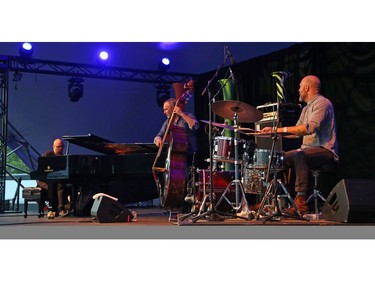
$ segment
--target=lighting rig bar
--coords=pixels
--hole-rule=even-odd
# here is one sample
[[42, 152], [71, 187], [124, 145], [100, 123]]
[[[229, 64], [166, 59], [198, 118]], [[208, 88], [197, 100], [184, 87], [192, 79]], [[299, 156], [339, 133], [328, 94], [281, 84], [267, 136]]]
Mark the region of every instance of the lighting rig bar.
[[1, 62], [7, 61], [7, 67], [9, 71], [14, 71], [55, 75], [70, 76], [70, 77], [74, 76], [99, 79], [116, 80], [137, 82], [158, 83], [162, 82], [165, 83], [171, 83], [186, 82], [194, 78], [196, 75], [187, 73], [165, 72], [117, 67], [106, 66], [85, 64], [74, 63], [53, 61], [36, 59], [28, 59], [18, 56], [0, 56], [3, 58]]

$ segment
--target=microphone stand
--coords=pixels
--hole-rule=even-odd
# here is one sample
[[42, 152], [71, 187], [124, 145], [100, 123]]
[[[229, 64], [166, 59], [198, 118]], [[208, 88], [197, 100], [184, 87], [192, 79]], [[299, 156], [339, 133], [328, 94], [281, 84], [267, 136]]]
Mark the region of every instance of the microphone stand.
[[201, 95], [203, 96], [206, 92], [208, 93], [209, 107], [209, 137], [210, 159], [210, 166], [209, 173], [210, 181], [209, 179], [210, 193], [210, 198], [209, 196], [210, 205], [209, 209], [205, 212], [201, 214], [199, 214], [192, 218], [192, 222], [196, 223], [195, 222], [203, 218], [207, 218], [211, 221], [223, 221], [224, 219], [225, 213], [216, 210], [215, 204], [213, 180], [213, 167], [212, 136], [213, 132], [212, 127], [212, 107], [213, 99], [211, 99], [211, 95], [210, 88], [213, 82], [217, 77], [219, 72], [225, 64], [229, 56], [227, 54], [224, 61], [217, 69], [213, 77], [209, 80], [207, 85], [203, 91]]
[[[258, 219], [260, 215], [260, 212], [264, 211], [267, 215], [261, 219], [264, 224], [268, 220], [274, 219], [275, 220], [279, 220], [283, 217], [295, 218], [296, 219], [306, 220], [302, 215], [298, 209], [295, 203], [284, 185], [281, 181], [277, 179], [278, 165], [274, 160], [275, 154], [275, 147], [278, 137], [277, 130], [280, 120], [280, 102], [278, 99], [277, 104], [277, 114], [276, 121], [273, 127], [274, 131], [272, 135], [272, 144], [269, 159], [265, 180], [268, 185], [266, 189], [265, 194], [262, 199], [259, 209], [255, 216], [255, 219]], [[278, 192], [279, 186], [283, 189], [284, 197], [287, 197], [290, 205], [294, 207], [298, 215], [293, 215], [282, 212], [279, 191]], [[266, 200], [270, 200], [268, 199], [271, 198], [271, 205], [275, 210], [272, 212], [264, 210]], [[273, 170], [273, 180], [269, 181], [271, 170], [271, 165]]]

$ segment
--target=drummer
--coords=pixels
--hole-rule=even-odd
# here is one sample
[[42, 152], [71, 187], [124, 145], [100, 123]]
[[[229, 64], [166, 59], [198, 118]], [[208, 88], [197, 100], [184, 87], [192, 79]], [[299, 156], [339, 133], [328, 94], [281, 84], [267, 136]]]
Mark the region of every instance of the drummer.
[[[294, 200], [296, 206], [301, 214], [309, 213], [309, 209], [306, 203], [306, 194], [308, 191], [309, 170], [317, 168], [331, 161], [334, 162], [339, 160], [335, 118], [333, 105], [330, 100], [320, 94], [321, 84], [319, 77], [310, 74], [302, 79], [299, 86], [299, 101], [306, 103], [295, 126], [290, 126], [281, 128], [277, 128], [277, 133], [294, 135], [303, 138], [301, 148], [285, 152], [286, 166], [295, 170], [295, 188], [296, 196]], [[259, 131], [261, 133], [273, 133], [275, 128], [266, 127]], [[288, 214], [297, 214], [294, 207], [284, 210]]]

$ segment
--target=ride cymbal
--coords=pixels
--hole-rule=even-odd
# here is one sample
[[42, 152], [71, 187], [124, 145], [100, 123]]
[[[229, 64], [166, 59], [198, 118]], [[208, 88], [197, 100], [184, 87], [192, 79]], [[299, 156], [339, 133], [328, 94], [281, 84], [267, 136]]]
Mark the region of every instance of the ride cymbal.
[[230, 119], [234, 119], [236, 112], [238, 117], [238, 122], [252, 123], [261, 120], [263, 116], [263, 113], [254, 107], [245, 103], [239, 101], [231, 100], [226, 100], [224, 101], [218, 101], [212, 104], [212, 109], [215, 113], [223, 118]]

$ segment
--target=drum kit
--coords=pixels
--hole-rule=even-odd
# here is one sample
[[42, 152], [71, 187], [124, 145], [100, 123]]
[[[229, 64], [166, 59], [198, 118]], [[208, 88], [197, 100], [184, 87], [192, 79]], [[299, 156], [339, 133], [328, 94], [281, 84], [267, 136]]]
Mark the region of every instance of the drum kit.
[[[240, 127], [237, 122], [250, 123], [254, 123], [260, 121], [263, 116], [262, 112], [248, 104], [239, 101], [228, 100], [218, 101], [212, 104], [212, 111], [221, 117], [226, 119], [230, 119], [234, 121], [234, 125], [211, 122], [211, 126], [229, 130], [234, 132], [234, 138], [226, 136], [218, 136], [214, 137], [212, 150], [212, 156], [215, 167], [213, 167], [212, 178], [213, 189], [210, 189], [211, 192], [216, 192], [221, 194], [214, 206], [218, 209], [226, 202], [229, 206], [229, 213], [237, 217], [247, 219], [259, 218], [260, 210], [256, 213], [251, 211], [245, 195], [251, 194], [256, 195], [261, 202], [263, 208], [271, 200], [273, 200], [271, 195], [277, 196], [275, 191], [281, 183], [284, 193], [288, 193], [281, 181], [276, 178], [276, 174], [285, 169], [285, 153], [282, 151], [274, 151], [273, 147], [270, 149], [261, 149], [255, 148], [255, 144], [246, 140], [246, 138], [241, 138], [240, 135], [270, 138], [274, 135], [257, 132], [253, 129]], [[197, 201], [200, 207], [198, 215], [202, 212], [207, 204], [208, 194], [210, 183], [210, 170], [198, 170], [199, 180], [195, 183], [198, 188], [197, 195]], [[232, 163], [234, 166], [234, 170], [224, 170], [217, 165], [219, 163]], [[275, 174], [274, 180], [268, 181], [268, 176], [271, 172]], [[235, 199], [228, 197], [232, 193], [232, 187], [235, 187], [234, 193]], [[209, 124], [210, 122], [202, 119], [201, 122]], [[288, 198], [293, 201], [288, 194]]]

